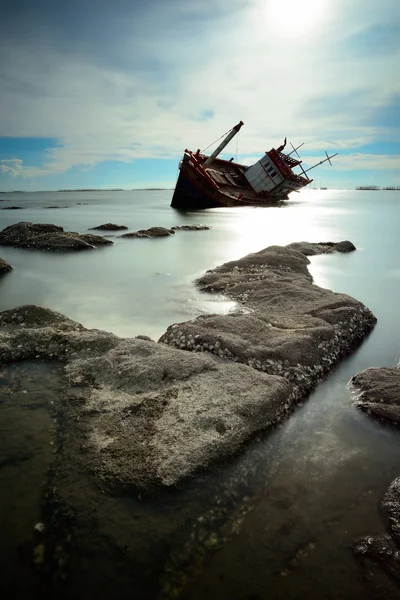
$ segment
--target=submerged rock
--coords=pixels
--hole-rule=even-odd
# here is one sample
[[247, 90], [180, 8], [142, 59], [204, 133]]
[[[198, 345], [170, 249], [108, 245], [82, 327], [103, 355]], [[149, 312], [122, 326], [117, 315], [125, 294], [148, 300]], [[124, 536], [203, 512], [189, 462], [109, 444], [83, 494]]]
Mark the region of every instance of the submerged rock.
[[35, 224], [28, 222], [21, 222], [16, 224], [8, 226], [0, 232], [0, 245], [4, 245], [13, 246], [19, 248], [25, 248], [56, 251], [67, 250], [73, 250], [92, 249], [100, 245], [108, 244], [112, 244], [113, 242], [102, 237], [91, 234], [81, 234], [73, 232], [65, 232], [62, 227], [51, 224]]
[[128, 228], [127, 226], [114, 224], [112, 223], [108, 223], [93, 227], [89, 229], [91, 230], [112, 231], [123, 230], [127, 230]]
[[384, 534], [376, 536], [363, 536], [353, 541], [353, 552], [361, 558], [368, 558], [382, 567], [392, 575], [400, 580], [400, 477], [392, 482], [381, 503], [381, 508], [387, 519], [388, 523], [389, 534]]
[[164, 237], [169, 236], [175, 233], [174, 229], [170, 229], [162, 227], [151, 227], [151, 228], [121, 235], [120, 237], [125, 238], [141, 238], [160, 237]]
[[189, 225], [173, 226], [171, 229], [175, 231], [178, 230], [198, 231], [203, 230], [208, 230], [212, 229], [212, 227], [207, 225], [197, 224], [193, 224]]
[[355, 403], [357, 407], [374, 416], [395, 423], [400, 423], [400, 364], [396, 367], [390, 368], [386, 367], [378, 368], [370, 368], [354, 376], [351, 380], [351, 384], [359, 393], [358, 401]]
[[3, 274], [12, 270], [13, 268], [11, 265], [1, 258], [0, 259], [0, 274]]

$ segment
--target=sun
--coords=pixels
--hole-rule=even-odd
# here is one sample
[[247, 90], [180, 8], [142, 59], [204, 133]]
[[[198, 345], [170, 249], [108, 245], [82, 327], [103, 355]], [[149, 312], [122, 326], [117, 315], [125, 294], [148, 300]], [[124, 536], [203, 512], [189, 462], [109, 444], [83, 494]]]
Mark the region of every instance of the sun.
[[324, 15], [327, 10], [327, 0], [268, 0], [265, 5], [266, 16], [270, 24], [276, 32], [286, 36], [292, 36], [308, 34], [322, 22]]

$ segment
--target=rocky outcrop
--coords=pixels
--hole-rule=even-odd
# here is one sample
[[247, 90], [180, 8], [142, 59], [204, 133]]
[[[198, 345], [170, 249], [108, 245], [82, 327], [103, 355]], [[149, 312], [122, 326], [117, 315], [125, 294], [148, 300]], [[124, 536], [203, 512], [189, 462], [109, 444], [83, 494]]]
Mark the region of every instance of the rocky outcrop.
[[1, 258], [0, 259], [0, 275], [8, 272], [12, 270], [13, 268], [11, 265]]
[[293, 385], [293, 397], [297, 401], [310, 391], [321, 377], [332, 369], [335, 363], [354, 348], [374, 326], [376, 319], [363, 304], [344, 294], [338, 294], [314, 285], [307, 267], [309, 260], [304, 254], [292, 249], [273, 246], [262, 251], [225, 264], [207, 273], [197, 282], [202, 290], [226, 294], [238, 302], [242, 309], [233, 314], [201, 316], [194, 320], [170, 326], [160, 341], [178, 348], [198, 352], [210, 352], [233, 361], [246, 364], [260, 371], [283, 377]]
[[390, 368], [385, 367], [379, 368], [370, 368], [358, 374], [351, 379], [351, 384], [358, 393], [358, 401], [354, 404], [359, 408], [375, 417], [394, 423], [400, 423], [400, 364], [396, 367]]
[[21, 248], [27, 248], [53, 251], [93, 249], [98, 246], [113, 243], [112, 241], [92, 234], [81, 234], [73, 232], [64, 232], [64, 228], [50, 224], [35, 224], [28, 222], [22, 222], [8, 226], [0, 232], [0, 245], [6, 245]]
[[70, 448], [77, 447], [76, 460], [83, 469], [93, 471], [100, 483], [114, 489], [128, 489], [133, 486], [173, 485], [198, 470], [235, 453], [258, 432], [272, 428], [290, 413], [294, 406], [339, 359], [353, 348], [374, 325], [375, 319], [368, 309], [353, 298], [316, 287], [307, 269], [308, 259], [300, 252], [278, 247], [272, 247], [209, 271], [199, 282], [203, 289], [225, 291], [243, 306], [234, 314], [219, 316], [211, 315], [171, 326], [158, 343], [139, 337], [125, 340], [105, 331], [89, 330], [51, 310], [31, 306], [0, 312], [0, 363], [28, 359], [57, 360], [64, 364], [65, 384], [63, 410], [67, 418]]
[[400, 580], [400, 477], [392, 482], [381, 503], [381, 507], [388, 523], [389, 534], [384, 534], [376, 536], [363, 536], [355, 540], [353, 546], [353, 552], [361, 558], [367, 558], [378, 564], [396, 578]]
[[288, 245], [285, 247], [291, 249], [296, 250], [307, 256], [337, 252], [346, 253], [356, 250], [356, 248], [352, 242], [345, 240], [347, 241], [335, 242], [322, 242], [318, 243], [300, 242], [295, 242]]
[[172, 235], [176, 232], [172, 229], [161, 227], [152, 227], [145, 230], [141, 230], [134, 232], [124, 234], [119, 237], [124, 238], [143, 238], [160, 237], [164, 237]]
[[175, 231], [177, 230], [196, 231], [204, 230], [208, 230], [212, 229], [212, 227], [207, 225], [197, 224], [193, 224], [189, 225], [173, 226], [171, 229]]
[[126, 488], [151, 484], [172, 485], [196, 470], [235, 452], [259, 430], [268, 428], [281, 419], [290, 401], [291, 385], [282, 378], [269, 376], [244, 366], [221, 360], [211, 355], [198, 356], [139, 338], [123, 339], [105, 331], [89, 330], [53, 311], [35, 306], [26, 306], [0, 313], [0, 363], [27, 359], [58, 360], [65, 364], [66, 389], [63, 410], [72, 424], [71, 435], [79, 439], [79, 460], [84, 468], [92, 470], [102, 483], [114, 488]]
[[123, 230], [127, 230], [128, 228], [127, 226], [114, 224], [112, 223], [106, 223], [89, 229], [91, 230], [112, 231]]

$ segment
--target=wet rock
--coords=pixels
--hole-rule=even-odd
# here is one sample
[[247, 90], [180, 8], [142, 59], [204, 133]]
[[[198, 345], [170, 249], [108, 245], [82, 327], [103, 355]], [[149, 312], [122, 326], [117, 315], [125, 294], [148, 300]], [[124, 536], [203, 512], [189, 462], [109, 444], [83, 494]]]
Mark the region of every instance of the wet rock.
[[4, 259], [0, 258], [0, 275], [8, 272], [12, 270], [13, 268], [10, 264], [5, 261]]
[[226, 264], [206, 274], [200, 281], [201, 288], [221, 291], [236, 299], [247, 311], [222, 316], [209, 315], [184, 323], [171, 325], [158, 343], [140, 338], [123, 339], [105, 331], [89, 330], [53, 311], [39, 307], [27, 306], [0, 313], [0, 363], [32, 358], [60, 360], [64, 365], [67, 394], [64, 406], [68, 421], [75, 424], [71, 434], [81, 439], [76, 459], [84, 470], [91, 470], [102, 484], [114, 489], [128, 489], [132, 486], [173, 485], [196, 471], [233, 454], [260, 431], [271, 428], [280, 422], [338, 360], [358, 344], [374, 325], [376, 319], [366, 307], [354, 299], [313, 285], [307, 266], [309, 261], [305, 255], [297, 251], [275, 246]]
[[381, 503], [381, 508], [387, 519], [388, 523], [389, 534], [384, 534], [376, 536], [363, 536], [353, 541], [353, 552], [361, 558], [367, 558], [378, 564], [398, 579], [400, 579], [400, 477], [392, 482]]
[[357, 345], [374, 326], [376, 319], [364, 305], [350, 297], [313, 285], [307, 266], [310, 262], [304, 254], [292, 249], [274, 246], [235, 261], [229, 262], [207, 273], [197, 282], [203, 291], [223, 293], [236, 300], [243, 309], [227, 315], [205, 315], [194, 320], [171, 325], [159, 341], [189, 351], [213, 353], [222, 358], [246, 364], [260, 371], [284, 377], [295, 386], [295, 396], [299, 400], [306, 395], [325, 374], [330, 371], [337, 362]]
[[173, 226], [171, 229], [175, 231], [178, 230], [196, 231], [213, 229], [211, 228], [213, 227], [209, 226], [200, 224], [193, 224], [189, 225]]
[[2, 210], [19, 210], [24, 208], [25, 207], [17, 206], [10, 206], [8, 207], [3, 207]]
[[91, 229], [91, 230], [112, 231], [123, 230], [127, 230], [128, 228], [127, 226], [114, 224], [112, 223], [107, 223], [89, 229]]
[[52, 224], [35, 224], [28, 222], [22, 222], [8, 226], [0, 232], [0, 245], [7, 245], [19, 248], [26, 248], [55, 251], [92, 249], [100, 245], [108, 244], [112, 244], [113, 242], [102, 237], [91, 234], [81, 234], [73, 232], [64, 232], [63, 228]]
[[292, 385], [285, 379], [268, 375], [229, 361], [218, 361], [211, 355], [200, 356], [142, 339], [122, 339], [110, 333], [97, 330], [89, 330], [53, 311], [36, 306], [26, 306], [0, 313], [0, 363], [38, 357], [44, 359], [50, 356], [64, 363], [66, 383], [79, 391], [79, 401], [73, 401], [70, 391], [64, 405], [70, 422], [74, 423], [73, 435], [82, 436], [84, 452], [77, 457], [85, 469], [91, 470], [103, 485], [123, 489], [151, 484], [173, 485], [198, 469], [233, 454], [259, 431], [273, 426], [284, 412], [284, 405], [291, 400]]
[[358, 374], [351, 379], [351, 384], [359, 394], [356, 406], [371, 415], [394, 423], [400, 423], [400, 364], [396, 367], [390, 368], [386, 367], [378, 368], [370, 368]]
[[302, 242], [295, 242], [288, 245], [285, 247], [297, 251], [307, 256], [311, 256], [320, 254], [324, 254], [336, 252], [347, 253], [356, 250], [356, 248], [352, 242], [345, 240], [347, 241], [335, 242], [322, 242], [318, 243]]
[[162, 227], [151, 227], [151, 228], [121, 235], [120, 237], [125, 238], [141, 238], [160, 237], [164, 237], [169, 236], [175, 233], [174, 229], [170, 229]]

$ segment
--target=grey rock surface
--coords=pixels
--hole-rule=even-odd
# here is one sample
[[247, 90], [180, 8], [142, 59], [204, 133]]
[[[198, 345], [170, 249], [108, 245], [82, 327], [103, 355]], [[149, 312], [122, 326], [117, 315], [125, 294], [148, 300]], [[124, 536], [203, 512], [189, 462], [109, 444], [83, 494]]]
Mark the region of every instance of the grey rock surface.
[[358, 374], [351, 379], [351, 384], [359, 393], [356, 406], [371, 415], [389, 421], [396, 423], [400, 423], [400, 364], [395, 367], [370, 368]]
[[50, 224], [35, 224], [28, 222], [21, 222], [7, 227], [0, 232], [0, 245], [4, 245], [13, 246], [19, 248], [25, 248], [55, 251], [92, 249], [100, 245], [112, 244], [113, 242], [102, 237], [91, 234], [81, 234], [73, 232], [65, 232], [62, 227]]
[[186, 350], [198, 352], [211, 352], [221, 357], [246, 364], [261, 371], [284, 377], [293, 384], [295, 397], [302, 398], [324, 374], [331, 370], [335, 363], [354, 348], [374, 326], [376, 319], [363, 304], [344, 294], [338, 294], [314, 285], [307, 267], [309, 260], [303, 253], [287, 248], [273, 246], [261, 251], [225, 264], [205, 274], [198, 282], [201, 290], [226, 294], [239, 303], [241, 309], [229, 315], [211, 315], [201, 316], [194, 320], [171, 325], [159, 341]]
[[126, 238], [141, 238], [162, 237], [166, 237], [174, 234], [175, 230], [162, 227], [151, 227], [151, 228], [134, 232], [123, 234], [119, 237]]
[[64, 408], [70, 422], [74, 422], [74, 435], [83, 437], [80, 446], [86, 452], [79, 458], [84, 468], [94, 472], [98, 478], [112, 488], [126, 488], [151, 484], [173, 485], [199, 468], [237, 452], [241, 445], [262, 429], [267, 429], [280, 420], [291, 404], [292, 386], [282, 378], [270, 376], [241, 365], [219, 360], [211, 355], [198, 356], [139, 338], [123, 339], [103, 331], [89, 330], [53, 311], [35, 306], [26, 306], [0, 313], [0, 364], [33, 358], [58, 360], [65, 364], [66, 392]]

